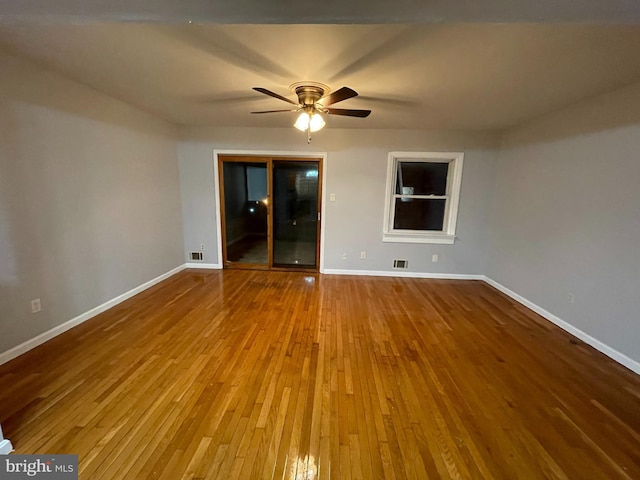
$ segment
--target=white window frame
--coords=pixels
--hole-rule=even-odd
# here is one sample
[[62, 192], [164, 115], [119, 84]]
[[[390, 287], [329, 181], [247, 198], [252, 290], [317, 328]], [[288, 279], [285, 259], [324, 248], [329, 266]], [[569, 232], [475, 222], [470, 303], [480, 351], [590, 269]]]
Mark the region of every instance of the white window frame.
[[[383, 242], [415, 243], [454, 244], [461, 185], [464, 152], [390, 152], [388, 158], [387, 180], [385, 202]], [[395, 193], [397, 169], [398, 163], [404, 161], [434, 163], [448, 163], [449, 167], [447, 175], [447, 182], [445, 195], [399, 195]], [[442, 231], [394, 229], [395, 200], [400, 197], [446, 199], [445, 211]]]

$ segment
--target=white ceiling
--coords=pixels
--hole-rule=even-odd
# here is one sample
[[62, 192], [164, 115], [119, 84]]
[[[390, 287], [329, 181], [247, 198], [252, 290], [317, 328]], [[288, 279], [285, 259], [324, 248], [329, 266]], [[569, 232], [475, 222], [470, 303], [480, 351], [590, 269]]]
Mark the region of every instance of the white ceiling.
[[[55, 12], [45, 1], [4, 2], [1, 8], [0, 46], [176, 124], [225, 126], [284, 127], [293, 124], [294, 114], [251, 115], [249, 111], [287, 108], [288, 104], [252, 91], [258, 85], [294, 99], [288, 88], [291, 83], [304, 80], [326, 83], [334, 90], [346, 85], [360, 92], [360, 97], [334, 105], [338, 108], [368, 108], [374, 112], [366, 119], [329, 116], [328, 127], [493, 130], [507, 128], [579, 101], [640, 80], [640, 24], [464, 23], [431, 23], [435, 11], [442, 18], [460, 20], [530, 19], [531, 15], [548, 18], [575, 20], [598, 15], [607, 21], [616, 21], [623, 12], [629, 21], [640, 17], [640, 2], [622, 0], [569, 2], [584, 7], [571, 12], [549, 0], [534, 2], [508, 2], [493, 0], [459, 2], [447, 10], [444, 2], [426, 2], [435, 9], [427, 11], [412, 1], [396, 1], [396, 17], [389, 16], [389, 2], [374, 1], [361, 17], [362, 23], [378, 18], [386, 4], [387, 21], [404, 20], [410, 10], [421, 23], [376, 25], [298, 25], [225, 25], [220, 22], [255, 19], [256, 12], [264, 12], [263, 21], [292, 22], [302, 18], [274, 8], [279, 3], [254, 0], [227, 3], [236, 5], [235, 9], [214, 1], [156, 2], [157, 10], [149, 9], [150, 0], [136, 2], [137, 14], [126, 3], [68, 0], [56, 3]], [[95, 18], [161, 20], [181, 18], [188, 12], [198, 21], [220, 11], [217, 23], [94, 23]], [[314, 22], [347, 22], [356, 12], [344, 5], [340, 15], [330, 16], [332, 1], [323, 3], [311, 16]], [[497, 6], [511, 6], [497, 15]], [[83, 20], [78, 23], [68, 21], [71, 17]]]

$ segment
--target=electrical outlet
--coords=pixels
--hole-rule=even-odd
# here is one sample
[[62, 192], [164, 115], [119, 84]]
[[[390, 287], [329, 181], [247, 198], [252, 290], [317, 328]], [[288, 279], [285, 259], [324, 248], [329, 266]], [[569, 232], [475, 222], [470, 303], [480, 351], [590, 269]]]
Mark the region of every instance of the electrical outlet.
[[200, 250], [203, 251], [205, 250], [205, 244], [200, 244]]
[[361, 251], [360, 254], [360, 259], [362, 260], [366, 259], [366, 253], [365, 251]]
[[567, 298], [569, 303], [575, 303], [575, 297], [573, 293], [569, 293]]
[[330, 193], [329, 199], [331, 202], [335, 202], [336, 198], [336, 197], [335, 193]]
[[342, 260], [347, 260], [347, 253], [343, 253], [342, 256]]
[[437, 263], [438, 261], [438, 254], [433, 254], [432, 257], [432, 261], [433, 263]]
[[31, 301], [31, 311], [32, 313], [36, 313], [41, 311], [41, 300], [38, 298]]

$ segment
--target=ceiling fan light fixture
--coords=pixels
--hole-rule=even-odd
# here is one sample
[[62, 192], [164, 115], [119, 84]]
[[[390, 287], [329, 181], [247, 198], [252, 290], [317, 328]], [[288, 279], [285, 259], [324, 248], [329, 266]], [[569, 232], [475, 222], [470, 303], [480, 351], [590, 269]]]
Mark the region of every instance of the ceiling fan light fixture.
[[325, 122], [321, 115], [318, 113], [314, 113], [310, 118], [309, 125], [309, 129], [311, 132], [315, 132], [320, 130], [321, 129], [325, 126]]
[[294, 122], [294, 127], [303, 132], [308, 130], [311, 132], [315, 132], [320, 130], [325, 126], [325, 122], [321, 115], [317, 113], [302, 112], [298, 117], [295, 123]]
[[307, 112], [302, 112], [298, 117], [294, 125], [295, 128], [301, 131], [306, 131], [308, 127], [310, 122], [309, 115]]
[[297, 129], [307, 133], [307, 142], [311, 142], [311, 133], [319, 131], [325, 126], [325, 122], [321, 114], [329, 114], [363, 118], [367, 117], [372, 112], [369, 110], [355, 109], [325, 108], [328, 106], [357, 96], [358, 92], [346, 86], [332, 92], [327, 86], [314, 82], [300, 82], [291, 84], [290, 88], [298, 97], [298, 103], [263, 87], [252, 87], [255, 91], [286, 102], [298, 108], [287, 110], [271, 110], [250, 112], [253, 114], [274, 113], [291, 111], [300, 112], [293, 126]]

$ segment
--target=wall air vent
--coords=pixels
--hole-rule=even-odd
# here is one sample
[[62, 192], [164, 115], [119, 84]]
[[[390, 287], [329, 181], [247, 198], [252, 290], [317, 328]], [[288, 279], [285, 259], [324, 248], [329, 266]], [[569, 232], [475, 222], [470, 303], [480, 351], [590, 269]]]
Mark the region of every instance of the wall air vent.
[[203, 261], [203, 253], [201, 252], [190, 252], [190, 259], [193, 261]]
[[393, 264], [393, 268], [398, 269], [407, 269], [408, 267], [408, 262], [407, 260], [395, 259]]

